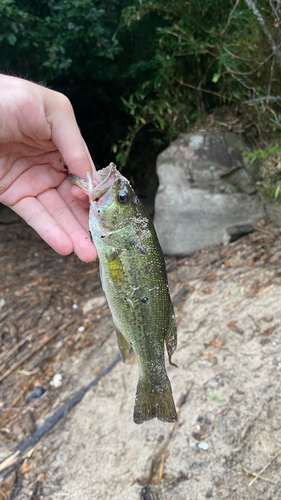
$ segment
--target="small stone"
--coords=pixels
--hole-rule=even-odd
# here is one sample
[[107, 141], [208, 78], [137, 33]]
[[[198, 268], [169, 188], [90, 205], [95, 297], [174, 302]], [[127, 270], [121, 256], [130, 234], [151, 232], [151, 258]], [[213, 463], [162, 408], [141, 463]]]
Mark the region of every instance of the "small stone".
[[209, 449], [209, 445], [205, 442], [201, 442], [198, 444], [198, 448], [203, 449], [201, 450], [207, 451]]
[[101, 295], [97, 296], [88, 300], [83, 307], [83, 314], [85, 315], [92, 310], [97, 309], [101, 307], [106, 304], [106, 299], [104, 295]]
[[72, 307], [75, 311], [78, 307], [78, 306], [75, 302], [72, 306]]
[[50, 383], [54, 388], [58, 388], [62, 386], [62, 375], [60, 374], [55, 374], [53, 378]]

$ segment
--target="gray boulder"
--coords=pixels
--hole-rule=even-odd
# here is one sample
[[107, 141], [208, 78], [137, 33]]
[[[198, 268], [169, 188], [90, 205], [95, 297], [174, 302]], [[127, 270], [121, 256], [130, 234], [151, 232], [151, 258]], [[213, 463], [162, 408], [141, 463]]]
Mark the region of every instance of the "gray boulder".
[[244, 234], [251, 230], [251, 224], [261, 219], [265, 214], [263, 206], [255, 188], [255, 184], [252, 178], [254, 174], [242, 155], [247, 148], [240, 136], [230, 133], [221, 133], [200, 132], [187, 135], [173, 143], [157, 157], [157, 172], [160, 184], [156, 194], [154, 222], [164, 254], [171, 255], [186, 255], [198, 250], [222, 243], [227, 243], [237, 235]]

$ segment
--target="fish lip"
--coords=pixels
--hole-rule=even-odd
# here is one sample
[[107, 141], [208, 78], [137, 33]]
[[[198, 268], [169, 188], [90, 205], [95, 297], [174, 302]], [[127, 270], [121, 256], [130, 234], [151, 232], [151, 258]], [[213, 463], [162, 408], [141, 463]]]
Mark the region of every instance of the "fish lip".
[[[99, 212], [99, 206], [103, 205], [102, 197], [111, 189], [118, 177], [122, 177], [119, 173], [115, 164], [111, 162], [109, 165], [100, 171], [94, 172], [92, 176], [89, 172], [87, 175], [89, 197], [93, 216], [99, 219], [99, 225], [101, 230], [105, 232], [107, 236], [118, 233], [125, 229], [127, 225], [115, 229], [105, 224], [101, 218]], [[93, 186], [93, 184], [96, 180], [100, 181], [98, 185]]]
[[[99, 184], [94, 187], [92, 183], [92, 179], [90, 174], [88, 172], [88, 183], [90, 196], [92, 201], [96, 201], [96, 200], [101, 198], [110, 188], [114, 182], [116, 178], [116, 174], [117, 170], [115, 165], [113, 163], [109, 163], [111, 164], [107, 167], [109, 171], [104, 173], [106, 174], [105, 178], [101, 180]], [[101, 179], [101, 174], [98, 170], [93, 177], [93, 181]]]

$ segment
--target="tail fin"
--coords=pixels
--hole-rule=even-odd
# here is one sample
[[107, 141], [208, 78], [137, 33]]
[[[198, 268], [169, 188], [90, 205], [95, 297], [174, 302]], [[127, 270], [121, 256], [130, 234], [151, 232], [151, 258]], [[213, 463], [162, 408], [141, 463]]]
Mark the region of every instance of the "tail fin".
[[172, 422], [177, 421], [177, 415], [171, 389], [170, 381], [165, 374], [165, 379], [161, 378], [161, 380], [152, 380], [144, 377], [144, 378], [139, 379], [136, 393], [134, 413], [134, 421], [137, 425], [151, 419], [156, 418], [165, 422]]

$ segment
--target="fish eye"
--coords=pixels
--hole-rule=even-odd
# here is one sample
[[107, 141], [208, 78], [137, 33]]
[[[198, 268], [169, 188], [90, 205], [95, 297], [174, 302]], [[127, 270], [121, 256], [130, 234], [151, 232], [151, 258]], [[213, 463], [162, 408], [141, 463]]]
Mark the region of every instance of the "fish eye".
[[127, 204], [129, 200], [129, 198], [127, 194], [124, 190], [122, 190], [118, 192], [117, 197], [117, 201], [121, 204]]

